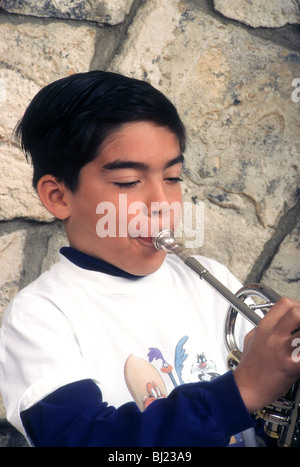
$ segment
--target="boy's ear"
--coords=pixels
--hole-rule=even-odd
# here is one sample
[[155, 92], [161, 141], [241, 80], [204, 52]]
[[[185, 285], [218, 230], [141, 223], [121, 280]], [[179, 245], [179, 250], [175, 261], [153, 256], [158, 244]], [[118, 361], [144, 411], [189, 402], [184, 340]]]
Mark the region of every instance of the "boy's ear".
[[37, 190], [40, 200], [47, 210], [57, 218], [63, 220], [67, 219], [70, 215], [70, 211], [68, 203], [68, 193], [69, 191], [63, 183], [57, 181], [55, 177], [51, 175], [44, 175], [38, 182], [37, 186]]

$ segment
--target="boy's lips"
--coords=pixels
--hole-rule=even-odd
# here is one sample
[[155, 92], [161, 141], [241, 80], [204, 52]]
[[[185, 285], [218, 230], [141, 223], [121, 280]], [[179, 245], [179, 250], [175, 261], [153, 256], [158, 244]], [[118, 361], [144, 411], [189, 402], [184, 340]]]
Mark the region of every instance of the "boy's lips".
[[152, 237], [142, 237], [141, 236], [137, 237], [139, 240], [145, 244], [153, 246], [153, 241]]

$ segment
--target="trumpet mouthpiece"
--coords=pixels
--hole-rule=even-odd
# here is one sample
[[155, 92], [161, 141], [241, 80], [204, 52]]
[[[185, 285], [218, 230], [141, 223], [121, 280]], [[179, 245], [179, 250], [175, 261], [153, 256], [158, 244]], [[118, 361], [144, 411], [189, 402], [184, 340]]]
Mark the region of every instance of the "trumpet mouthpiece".
[[163, 229], [155, 234], [153, 237], [153, 243], [155, 247], [159, 250], [169, 251], [171, 250], [171, 246], [175, 243], [175, 239], [174, 235], [172, 231], [168, 229]]

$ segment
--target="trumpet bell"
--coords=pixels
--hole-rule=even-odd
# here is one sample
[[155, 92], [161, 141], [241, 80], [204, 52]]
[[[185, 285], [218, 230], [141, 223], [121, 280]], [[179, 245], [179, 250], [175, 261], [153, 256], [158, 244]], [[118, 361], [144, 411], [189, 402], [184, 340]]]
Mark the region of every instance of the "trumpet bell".
[[[242, 287], [235, 295], [246, 304], [262, 318], [277, 301], [281, 298], [279, 294], [272, 289], [263, 285], [254, 283]], [[224, 334], [225, 332], [224, 339], [228, 352], [233, 352], [239, 350], [235, 338], [234, 332], [238, 311], [231, 306], [229, 306], [225, 323]]]

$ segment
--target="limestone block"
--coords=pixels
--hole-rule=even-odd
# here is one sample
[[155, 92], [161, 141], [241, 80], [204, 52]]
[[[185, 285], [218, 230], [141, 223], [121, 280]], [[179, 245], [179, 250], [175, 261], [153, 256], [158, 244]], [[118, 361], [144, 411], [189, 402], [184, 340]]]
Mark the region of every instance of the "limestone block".
[[23, 230], [0, 236], [0, 262], [1, 266], [0, 271], [0, 320], [1, 322], [2, 313], [10, 300], [14, 296], [18, 290], [18, 283], [22, 272], [23, 258], [23, 253], [26, 236], [26, 232]]
[[21, 2], [17, 2], [14, 0], [1, 0], [0, 5], [7, 12], [40, 17], [53, 18], [58, 18], [93, 21], [100, 23], [106, 23], [112, 25], [120, 23], [124, 20], [125, 15], [129, 13], [133, 0], [92, 0], [88, 1], [76, 0], [28, 0]]
[[48, 213], [41, 203], [35, 191], [32, 186], [32, 171], [31, 167], [22, 156], [17, 148], [3, 145], [0, 155], [0, 220], [9, 220], [20, 217], [30, 218], [41, 221], [48, 221], [53, 219], [53, 216]]
[[1, 48], [0, 55], [2, 67], [14, 70], [18, 72], [25, 78], [29, 79], [37, 84], [41, 87], [57, 79], [76, 72], [87, 71], [89, 67], [94, 54], [94, 48], [96, 33], [95, 28], [84, 25], [76, 26], [66, 23], [55, 22], [48, 24], [29, 24], [31, 23], [18, 24], [4, 23], [0, 25]]
[[41, 265], [41, 273], [49, 269], [53, 264], [59, 260], [59, 252], [61, 248], [65, 246], [69, 246], [69, 244], [65, 231], [63, 227], [57, 231], [56, 230], [52, 236], [49, 239], [46, 257], [43, 258]]
[[299, 176], [299, 155], [300, 135], [298, 130], [300, 121], [299, 104], [292, 100], [292, 80], [300, 75], [300, 55], [275, 44], [250, 34], [244, 29], [231, 24], [224, 25], [198, 8], [194, 3], [172, 1], [152, 0], [144, 4], [139, 10], [128, 32], [128, 38], [120, 52], [111, 65], [111, 69], [128, 75], [147, 80], [167, 94], [176, 105], [188, 129], [189, 143], [186, 155], [184, 193], [185, 199], [192, 198], [205, 201], [205, 231], [204, 242], [201, 252], [224, 262], [243, 280], [251, 268], [251, 263], [259, 254], [264, 244], [272, 234], [286, 206], [291, 207], [294, 203]]
[[[236, 276], [243, 284], [247, 276], [250, 272], [252, 266], [265, 242], [269, 239], [269, 231], [265, 229], [261, 229], [259, 225], [251, 222], [251, 216], [241, 216], [239, 212], [234, 208], [221, 208], [206, 201], [205, 206], [204, 229], [204, 242], [203, 247], [198, 250], [200, 254], [217, 260], [226, 265]], [[247, 203], [245, 201], [245, 209]]]
[[[161, 54], [165, 47], [174, 41], [176, 30], [180, 15], [177, 6], [177, 2], [173, 0], [166, 2], [158, 0], [151, 0], [146, 2], [139, 9], [131, 25], [128, 30], [128, 39], [123, 44], [120, 54], [115, 57], [110, 67], [111, 70], [119, 71], [127, 75], [149, 80], [153, 85], [158, 87], [161, 78], [160, 63], [161, 59], [168, 61], [168, 57], [162, 56]], [[173, 65], [174, 57], [170, 64]]]
[[278, 28], [288, 24], [300, 24], [300, 12], [299, 1], [295, 0], [250, 0], [232, 0], [229, 2], [226, 0], [214, 0], [214, 9], [227, 17], [241, 22], [255, 28], [260, 27]]
[[299, 289], [300, 278], [300, 221], [295, 229], [285, 239], [282, 243], [270, 266], [262, 278], [262, 282], [276, 290], [280, 295], [289, 297], [300, 300], [300, 287]]
[[24, 79], [22, 75], [18, 72], [1, 66], [0, 71], [0, 80], [2, 91], [2, 98], [0, 101], [0, 143], [8, 145], [13, 144], [13, 132], [17, 123], [23, 114], [29, 102], [39, 90], [39, 86], [29, 79]]
[[41, 220], [48, 220], [52, 218], [42, 206], [32, 186], [32, 168], [26, 161], [24, 156], [19, 149], [13, 142], [12, 134], [15, 126], [22, 115], [30, 99], [38, 92], [39, 88], [35, 83], [28, 79], [24, 79], [20, 73], [12, 70], [0, 69], [0, 80], [5, 91], [5, 98], [0, 104], [0, 146], [1, 150], [0, 155], [0, 220], [8, 220], [18, 217], [29, 217]]
[[87, 71], [94, 53], [95, 33], [94, 28], [85, 26], [76, 27], [67, 24], [55, 23], [44, 25], [36, 25], [25, 24], [15, 25], [3, 22], [0, 26], [0, 34], [3, 46], [0, 51], [1, 66], [0, 71], [0, 143], [1, 147], [0, 164], [0, 220], [18, 217], [25, 217], [40, 220], [48, 220], [53, 219], [41, 205], [31, 185], [32, 169], [25, 161], [24, 157], [13, 141], [12, 135], [15, 127], [30, 101], [41, 88], [54, 80], [76, 72]]

